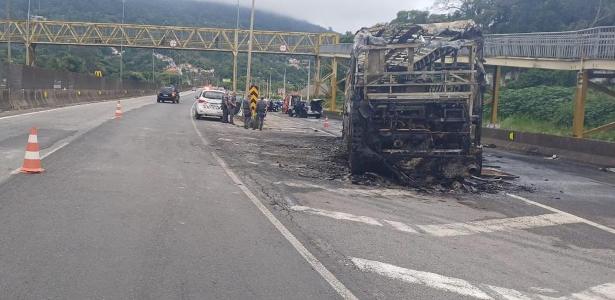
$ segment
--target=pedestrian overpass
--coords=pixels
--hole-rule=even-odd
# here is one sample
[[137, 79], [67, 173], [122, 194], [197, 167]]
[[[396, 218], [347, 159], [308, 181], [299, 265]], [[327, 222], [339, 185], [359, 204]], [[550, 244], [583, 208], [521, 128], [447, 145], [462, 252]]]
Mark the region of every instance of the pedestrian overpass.
[[[584, 127], [585, 98], [590, 87], [615, 97], [615, 91], [589, 80], [595, 78], [613, 78], [615, 70], [615, 26], [594, 28], [577, 31], [485, 35], [484, 47], [486, 65], [494, 67], [493, 91], [491, 124], [497, 124], [497, 118], [502, 67], [526, 68], [577, 71], [579, 75], [575, 103], [573, 126], [573, 136], [580, 137], [592, 133], [615, 128], [615, 122], [587, 131]], [[34, 65], [36, 44], [124, 47], [228, 52], [232, 54], [234, 62], [233, 86], [236, 91], [237, 73], [236, 62], [239, 53], [248, 51], [250, 36], [249, 30], [235, 29], [187, 27], [106, 23], [52, 21], [0, 20], [0, 43], [10, 42], [24, 44], [26, 49], [26, 65]], [[349, 59], [353, 44], [339, 44], [339, 34], [330, 32], [318, 33], [267, 31], [255, 30], [252, 41], [253, 52], [258, 53], [309, 56], [316, 57], [316, 71], [314, 81], [317, 92], [325, 80], [330, 82], [331, 109], [335, 109], [338, 80], [338, 59]]]

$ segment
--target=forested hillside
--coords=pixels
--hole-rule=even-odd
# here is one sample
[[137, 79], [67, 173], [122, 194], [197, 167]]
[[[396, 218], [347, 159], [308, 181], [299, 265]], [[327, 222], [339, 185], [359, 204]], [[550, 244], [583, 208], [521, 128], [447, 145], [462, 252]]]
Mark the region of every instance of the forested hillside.
[[[235, 28], [236, 22], [236, 6], [208, 1], [182, 0], [125, 0], [125, 22], [130, 23], [211, 27]], [[32, 15], [40, 15], [50, 19], [58, 20], [109, 22], [121, 22], [122, 12], [122, 0], [31, 0], [32, 10]], [[273, 13], [257, 10], [255, 28], [259, 29], [314, 32], [325, 31], [324, 28], [302, 20], [298, 20]], [[26, 19], [27, 10], [27, 0], [11, 0], [13, 8], [11, 14], [16, 18]], [[240, 23], [243, 28], [249, 28], [249, 7], [240, 7]], [[5, 16], [5, 0], [0, 2], [0, 15]]]

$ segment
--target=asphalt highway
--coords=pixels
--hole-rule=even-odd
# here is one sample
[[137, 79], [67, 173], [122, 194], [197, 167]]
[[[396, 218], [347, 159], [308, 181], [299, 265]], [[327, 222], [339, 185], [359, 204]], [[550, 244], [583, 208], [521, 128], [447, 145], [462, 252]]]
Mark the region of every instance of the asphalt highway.
[[[0, 299], [448, 299], [615, 299], [615, 176], [592, 167], [492, 150], [487, 152], [487, 161], [521, 177], [514, 184], [523, 188], [504, 190], [495, 194], [449, 193], [424, 193], [391, 185], [373, 186], [357, 185], [343, 175], [343, 165], [331, 151], [339, 142], [340, 121], [331, 120], [325, 129], [322, 120], [289, 118], [280, 114], [270, 114], [262, 132], [209, 120], [193, 120], [193, 93], [184, 93], [181, 104], [157, 104], [153, 96], [123, 100], [124, 114], [121, 120], [112, 119], [116, 102], [97, 103], [0, 118]], [[31, 126], [39, 128], [39, 141], [42, 149], [44, 174], [30, 175], [17, 173]]]

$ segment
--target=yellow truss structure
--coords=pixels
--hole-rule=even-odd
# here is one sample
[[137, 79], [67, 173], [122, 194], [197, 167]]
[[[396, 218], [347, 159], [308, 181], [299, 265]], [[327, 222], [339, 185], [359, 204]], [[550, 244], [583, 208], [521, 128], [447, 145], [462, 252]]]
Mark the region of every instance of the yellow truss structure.
[[[249, 30], [148, 25], [105, 23], [50, 21], [28, 21], [0, 20], [0, 42], [14, 42], [28, 45], [45, 44], [93, 46], [103, 46], [189, 50], [223, 51], [236, 53], [248, 51]], [[253, 52], [260, 53], [306, 55], [318, 55], [321, 45], [334, 45], [339, 43], [339, 35], [335, 33], [318, 33], [265, 31], [255, 30], [253, 41]]]

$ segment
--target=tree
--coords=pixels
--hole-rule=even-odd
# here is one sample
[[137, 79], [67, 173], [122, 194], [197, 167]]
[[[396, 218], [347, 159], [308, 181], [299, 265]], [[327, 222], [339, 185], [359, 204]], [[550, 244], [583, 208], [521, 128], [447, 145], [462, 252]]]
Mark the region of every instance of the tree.
[[85, 72], [85, 62], [82, 58], [73, 56], [71, 55], [66, 55], [63, 59], [62, 63], [63, 69], [67, 70], [71, 72], [75, 72], [79, 73], [81, 72]]
[[435, 7], [448, 12], [457, 18], [465, 18], [474, 20], [486, 33], [493, 33], [531, 32], [550, 31], [576, 30], [590, 27], [615, 25], [615, 1], [609, 0], [438, 0]]
[[340, 43], [353, 43], [354, 41], [354, 34], [352, 32], [348, 31], [340, 37]]
[[397, 17], [390, 23], [405, 24], [423, 24], [430, 23], [445, 22], [450, 20], [451, 16], [444, 14], [433, 14], [428, 11], [418, 10], [414, 10], [404, 11], [406, 10], [397, 12]]

